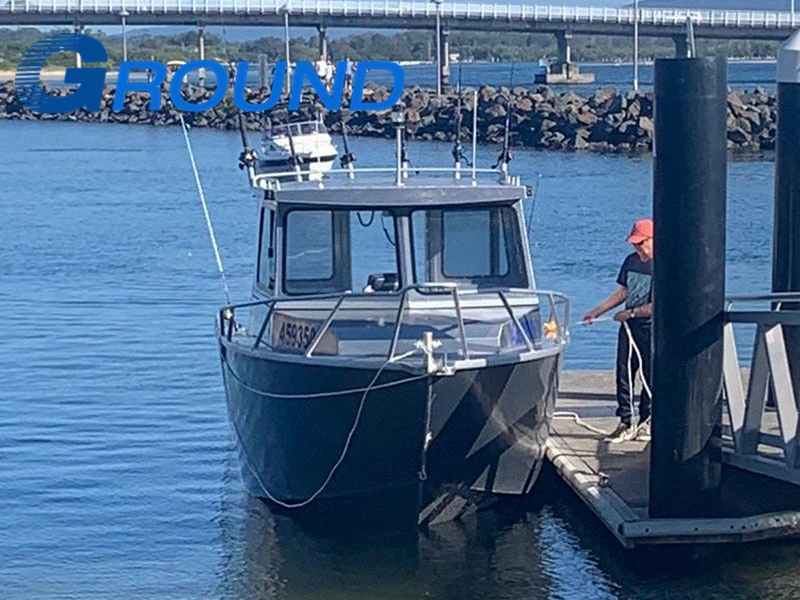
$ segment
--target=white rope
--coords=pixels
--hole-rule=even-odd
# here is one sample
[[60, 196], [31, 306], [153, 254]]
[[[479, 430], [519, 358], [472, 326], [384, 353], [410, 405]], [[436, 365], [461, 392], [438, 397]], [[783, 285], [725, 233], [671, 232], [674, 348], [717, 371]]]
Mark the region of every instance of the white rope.
[[221, 277], [227, 304], [231, 305], [231, 298], [225, 275], [222, 261], [217, 242], [199, 175], [190, 140], [188, 133], [188, 128], [181, 113], [179, 113], [179, 117], [194, 175], [196, 185], [201, 203], [204, 213], [208, 230], [210, 237], [217, 264]]
[[[231, 374], [245, 389], [261, 396], [277, 399], [315, 399], [349, 395], [370, 390], [369, 386], [364, 388], [357, 388], [309, 394], [278, 394], [257, 389], [247, 384], [233, 369], [226, 357], [223, 357], [223, 362], [226, 368]], [[427, 374], [422, 374], [403, 379], [378, 385], [372, 387], [373, 390], [384, 389], [401, 385], [427, 377]], [[414, 351], [393, 358], [390, 362], [396, 362], [411, 355]]]
[[640, 365], [639, 374], [639, 378], [642, 384], [643, 388], [651, 398], [651, 402], [653, 397], [651, 389], [645, 376], [643, 366], [644, 364], [640, 350], [634, 340], [629, 326], [627, 322], [624, 322], [625, 329], [629, 338], [630, 346], [636, 354]]
[[[296, 509], [304, 507], [313, 502], [326, 488], [347, 455], [354, 435], [358, 427], [366, 400], [370, 391], [376, 388], [375, 384], [387, 366], [414, 354], [416, 349], [388, 360], [384, 362], [378, 370], [368, 386], [364, 389], [351, 427], [349, 431], [340, 455], [319, 487], [307, 499], [294, 503], [288, 503], [278, 499], [267, 489], [257, 471], [251, 464], [236, 424], [232, 421], [237, 437], [245, 459], [245, 463], [268, 499], [280, 506], [287, 509]], [[420, 379], [420, 377], [406, 378], [403, 383], [413, 380]]]
[[560, 418], [573, 420], [577, 425], [595, 433], [597, 433], [603, 436], [608, 436], [609, 432], [591, 425], [582, 419], [578, 413], [566, 411], [556, 411], [553, 415], [553, 419], [560, 419]]
[[[638, 371], [638, 375], [643, 387], [643, 393], [646, 391], [652, 401], [653, 396], [650, 387], [644, 374], [644, 364], [641, 353], [633, 337], [629, 324], [623, 320], [622, 325], [628, 338], [629, 344], [627, 362], [627, 369], [629, 389], [629, 399], [632, 416], [634, 413], [634, 391], [632, 361], [633, 356], [635, 352], [638, 359], [640, 367]], [[591, 425], [580, 417], [578, 413], [566, 411], [555, 411], [552, 418], [572, 419], [578, 426], [607, 437], [611, 433]], [[600, 317], [602, 318], [593, 319], [591, 323], [602, 322], [609, 322], [615, 320], [611, 317]], [[640, 425], [650, 422], [651, 418], [649, 416], [644, 422], [639, 424]]]

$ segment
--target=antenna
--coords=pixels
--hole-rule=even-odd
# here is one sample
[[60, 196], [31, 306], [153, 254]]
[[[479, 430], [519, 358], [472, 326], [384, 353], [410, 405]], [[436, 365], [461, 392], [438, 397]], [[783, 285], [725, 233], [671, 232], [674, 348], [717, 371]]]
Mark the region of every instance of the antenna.
[[340, 111], [340, 119], [342, 130], [342, 134], [344, 149], [344, 153], [340, 158], [340, 164], [343, 169], [347, 169], [349, 179], [355, 179], [354, 164], [356, 159], [354, 154], [350, 151], [347, 133], [347, 126], [344, 117], [344, 111]]
[[687, 58], [696, 58], [697, 54], [696, 53], [695, 39], [693, 23], [693, 19], [690, 13], [687, 17], [686, 26]]
[[407, 157], [406, 157], [403, 131], [405, 124], [405, 115], [402, 105], [398, 104], [392, 109], [391, 116], [391, 120], [396, 130], [396, 185], [401, 187], [403, 179], [407, 176]]
[[472, 182], [475, 186], [477, 182], [477, 124], [478, 102], [478, 93], [476, 89], [473, 93], [473, 117], [472, 140]]

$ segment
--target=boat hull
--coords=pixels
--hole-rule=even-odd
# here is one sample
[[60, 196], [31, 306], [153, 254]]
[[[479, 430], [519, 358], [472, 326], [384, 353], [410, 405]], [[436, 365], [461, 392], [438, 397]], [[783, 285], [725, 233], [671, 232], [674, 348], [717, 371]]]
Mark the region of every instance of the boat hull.
[[240, 352], [235, 345], [221, 339], [221, 357], [230, 419], [237, 438], [243, 479], [249, 492], [297, 515], [337, 515], [367, 521], [413, 522], [434, 518], [459, 491], [528, 494], [539, 472], [556, 395], [561, 358], [560, 353], [524, 362], [457, 371], [454, 375], [429, 378], [391, 367], [384, 370], [375, 389], [368, 392], [346, 453], [328, 484], [323, 485], [340, 457], [358, 413], [364, 391], [332, 396], [331, 392], [366, 389], [376, 374], [376, 368], [321, 365], [275, 359], [276, 354]]

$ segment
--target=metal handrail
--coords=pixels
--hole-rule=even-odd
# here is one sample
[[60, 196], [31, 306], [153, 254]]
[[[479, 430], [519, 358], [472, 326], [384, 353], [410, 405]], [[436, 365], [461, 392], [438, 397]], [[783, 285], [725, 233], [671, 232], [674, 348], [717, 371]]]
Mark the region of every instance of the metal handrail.
[[726, 302], [729, 306], [736, 302], [744, 303], [745, 302], [793, 302], [795, 301], [800, 302], [800, 292], [778, 292], [774, 293], [771, 293], [759, 295], [739, 295], [726, 297]]
[[[784, 311], [784, 304], [788, 303], [793, 304], [800, 304], [800, 292], [778, 292], [760, 295], [742, 296], [731, 296], [726, 298], [726, 318], [730, 321], [732, 316], [767, 314], [778, 311]], [[738, 310], [734, 311], [733, 307], [735, 303], [745, 304], [755, 302], [769, 302], [773, 305], [770, 309], [758, 311], [751, 310], [747, 311]], [[743, 322], [738, 317], [736, 321]], [[798, 309], [792, 308], [793, 311]]]
[[[251, 183], [254, 188], [280, 191], [282, 183], [294, 184], [298, 179], [309, 178], [305, 181], [310, 181], [324, 187], [326, 181], [334, 177], [345, 177], [351, 180], [353, 175], [364, 174], [396, 174], [396, 167], [369, 167], [365, 168], [335, 169], [330, 171], [320, 178], [319, 174], [310, 170], [300, 171], [295, 170], [282, 172], [256, 173]], [[500, 182], [506, 185], [512, 185], [521, 186], [521, 180], [519, 176], [514, 176], [504, 173], [499, 169], [482, 168], [471, 170], [473, 174], [485, 176], [491, 175], [500, 178]], [[454, 166], [448, 167], [423, 167], [408, 169], [414, 174], [445, 174], [454, 175], [461, 172]], [[280, 181], [281, 179], [290, 181]], [[461, 179], [460, 181], [469, 181]]]
[[[797, 458], [800, 448], [797, 438], [798, 412], [796, 397], [800, 390], [796, 389], [792, 378], [790, 353], [796, 351], [786, 340], [784, 327], [800, 327], [800, 310], [784, 310], [783, 303], [800, 304], [800, 292], [786, 292], [747, 296], [728, 297], [729, 308], [725, 313], [725, 323], [723, 331], [723, 369], [726, 401], [730, 420], [735, 454], [741, 461], [750, 461], [751, 466], [767, 468], [773, 476], [783, 477], [800, 467]], [[778, 443], [773, 446], [783, 451], [783, 460], [758, 455], [759, 444], [774, 445], [763, 438], [764, 415], [768, 389], [774, 398], [780, 434]], [[747, 382], [742, 376], [735, 337], [735, 327], [740, 324], [756, 326], [754, 345]], [[730, 310], [734, 302], [769, 302], [767, 309], [756, 310], [744, 309]]]
[[[569, 298], [558, 292], [525, 288], [497, 288], [460, 290], [454, 282], [441, 282], [439, 283], [417, 283], [408, 285], [396, 291], [378, 295], [371, 293], [357, 293], [349, 292], [306, 295], [295, 298], [276, 298], [225, 306], [220, 309], [220, 331], [230, 342], [235, 326], [235, 314], [237, 309], [263, 305], [268, 308], [251, 349], [257, 349], [263, 340], [266, 330], [278, 304], [282, 302], [290, 302], [322, 300], [336, 300], [335, 304], [326, 317], [323, 325], [314, 337], [305, 353], [306, 357], [310, 358], [329, 329], [345, 300], [359, 298], [375, 300], [377, 298], [398, 297], [398, 308], [387, 360], [394, 359], [409, 292], [414, 291], [423, 295], [448, 295], [452, 297], [457, 319], [462, 352], [466, 360], [471, 359], [461, 303], [461, 296], [497, 294], [503, 306], [522, 337], [528, 351], [536, 350], [534, 345], [515, 313], [505, 294], [520, 293], [536, 296], [537, 300], [541, 296], [545, 296], [548, 300], [551, 315], [560, 330], [565, 331], [560, 342], [566, 342], [568, 335], [567, 327], [569, 315]], [[562, 306], [564, 324], [559, 320], [557, 306]], [[225, 334], [225, 324], [226, 320], [229, 325]]]

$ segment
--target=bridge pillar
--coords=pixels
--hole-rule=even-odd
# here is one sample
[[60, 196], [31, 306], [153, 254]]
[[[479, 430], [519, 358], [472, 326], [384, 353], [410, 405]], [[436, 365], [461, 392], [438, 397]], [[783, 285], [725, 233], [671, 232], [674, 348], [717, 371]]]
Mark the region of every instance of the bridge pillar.
[[557, 61], [551, 67], [551, 73], [558, 74], [562, 74], [568, 77], [571, 64], [571, 50], [570, 41], [572, 38], [572, 33], [568, 31], [561, 31], [556, 33], [557, 47]]
[[444, 89], [448, 84], [450, 69], [450, 59], [449, 30], [443, 29], [441, 32], [441, 42], [442, 46], [441, 51], [441, 66], [439, 73], [441, 89]]
[[259, 54], [259, 89], [263, 90], [267, 87], [268, 83], [267, 81], [268, 77], [268, 62], [266, 54]]
[[687, 38], [685, 34], [679, 35], [673, 35], [673, 41], [675, 45], [675, 54], [676, 58], [687, 58], [689, 54], [689, 44]]
[[[200, 61], [205, 59], [205, 42], [204, 37], [205, 29], [203, 24], [198, 23], [197, 27], [198, 33], [198, 52]], [[200, 87], [205, 87], [205, 83], [206, 77], [205, 69], [201, 68], [198, 72], [198, 83]]]
[[[85, 25], [81, 23], [75, 23], [74, 28], [74, 33], [79, 35], [83, 34], [85, 29]], [[82, 65], [82, 59], [80, 54], [76, 52], [76, 67], [81, 69]]]
[[319, 53], [324, 59], [328, 60], [328, 31], [326, 25], [318, 25], [317, 28], [319, 36]]

